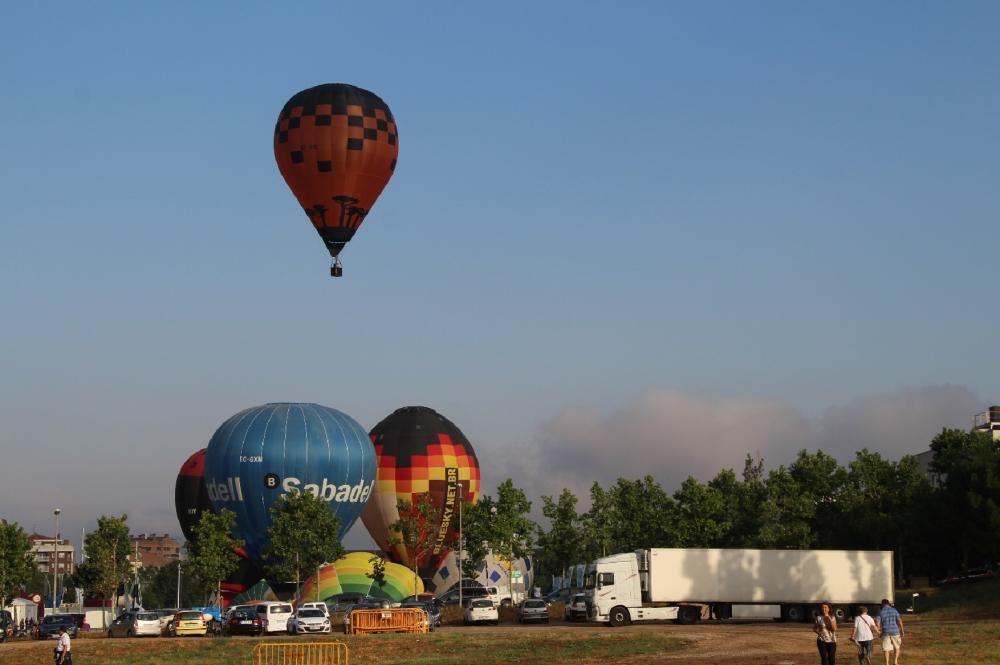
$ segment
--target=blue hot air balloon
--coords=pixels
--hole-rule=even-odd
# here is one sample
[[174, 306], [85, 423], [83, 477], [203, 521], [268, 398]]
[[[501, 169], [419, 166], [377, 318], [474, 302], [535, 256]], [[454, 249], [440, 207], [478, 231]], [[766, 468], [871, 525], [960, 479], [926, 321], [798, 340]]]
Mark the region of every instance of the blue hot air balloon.
[[273, 403], [247, 409], [226, 420], [214, 434], [207, 448], [204, 478], [209, 497], [216, 510], [229, 509], [236, 514], [235, 536], [245, 541], [245, 548], [250, 559], [260, 565], [264, 563], [261, 554], [267, 542], [267, 530], [271, 523], [270, 507], [282, 494], [306, 491], [321, 497], [340, 521], [340, 539], [355, 522], [373, 491], [376, 474], [376, 458], [374, 448], [364, 428], [349, 416], [333, 408], [307, 403]]

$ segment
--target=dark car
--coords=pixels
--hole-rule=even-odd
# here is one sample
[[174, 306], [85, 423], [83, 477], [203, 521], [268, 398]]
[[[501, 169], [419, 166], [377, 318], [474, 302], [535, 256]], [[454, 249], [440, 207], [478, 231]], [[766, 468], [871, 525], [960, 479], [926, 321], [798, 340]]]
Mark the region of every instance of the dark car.
[[65, 627], [67, 634], [72, 638], [77, 636], [77, 624], [76, 620], [73, 616], [66, 614], [54, 614], [43, 617], [38, 629], [38, 639], [58, 638], [58, 630], [60, 626]]
[[[462, 603], [466, 606], [472, 599], [490, 598], [486, 589], [481, 587], [466, 587], [462, 589]], [[459, 589], [456, 587], [449, 590], [434, 600], [441, 606], [454, 605], [459, 603]]]
[[242, 610], [238, 610], [231, 613], [225, 621], [222, 629], [224, 634], [233, 635], [238, 635], [243, 634], [257, 636], [263, 634], [263, 622], [259, 615], [254, 611]]
[[441, 607], [432, 599], [430, 600], [413, 600], [405, 601], [400, 604], [400, 608], [419, 608], [425, 610], [428, 616], [428, 628], [431, 632], [436, 627], [441, 626]]
[[0, 642], [4, 642], [12, 635], [8, 634], [13, 632], [13, 624], [14, 624], [12, 616], [10, 612], [6, 610], [0, 610]]

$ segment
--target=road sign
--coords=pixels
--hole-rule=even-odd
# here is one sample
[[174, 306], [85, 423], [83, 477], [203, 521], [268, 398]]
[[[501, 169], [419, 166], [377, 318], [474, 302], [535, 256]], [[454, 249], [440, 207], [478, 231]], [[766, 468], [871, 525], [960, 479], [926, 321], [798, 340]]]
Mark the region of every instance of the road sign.
[[522, 577], [522, 575], [521, 571], [514, 570], [516, 571], [512, 571], [511, 575], [512, 579], [518, 579]]

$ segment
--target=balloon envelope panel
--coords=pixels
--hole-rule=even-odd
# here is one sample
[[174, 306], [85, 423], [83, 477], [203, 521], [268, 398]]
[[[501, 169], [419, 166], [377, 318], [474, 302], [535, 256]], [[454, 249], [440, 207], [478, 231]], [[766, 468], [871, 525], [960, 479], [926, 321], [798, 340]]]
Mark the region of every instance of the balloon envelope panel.
[[395, 561], [408, 566], [412, 561], [412, 553], [402, 544], [390, 544], [392, 537], [389, 527], [399, 520], [398, 500], [403, 499], [412, 503], [423, 493], [430, 496], [439, 518], [434, 532], [442, 534], [427, 561], [421, 562], [421, 577], [431, 578], [449, 552], [448, 542], [458, 536], [458, 511], [459, 495], [468, 503], [475, 503], [480, 493], [480, 469], [473, 447], [459, 428], [446, 418], [428, 407], [417, 406], [400, 408], [375, 426], [370, 433], [378, 459], [377, 488], [362, 515], [364, 523], [375, 543]]
[[358, 593], [387, 599], [397, 602], [411, 595], [424, 592], [424, 586], [420, 578], [415, 578], [413, 571], [401, 565], [386, 561], [384, 575], [385, 585], [380, 588], [368, 575], [374, 570], [371, 561], [372, 554], [368, 552], [352, 552], [333, 563], [321, 567], [319, 573], [319, 589], [317, 594], [315, 573], [304, 584], [298, 602], [321, 600], [347, 593]]
[[362, 426], [349, 416], [335, 409], [308, 403], [279, 403], [253, 407], [230, 417], [213, 435], [206, 454], [205, 484], [215, 510], [229, 509], [236, 513], [237, 525], [233, 535], [243, 540], [250, 559], [259, 565], [265, 564], [262, 554], [267, 543], [267, 530], [271, 523], [270, 508], [282, 494], [304, 491], [323, 498], [340, 523], [339, 534], [330, 534], [341, 539], [358, 517], [374, 486], [375, 468], [374, 449]]

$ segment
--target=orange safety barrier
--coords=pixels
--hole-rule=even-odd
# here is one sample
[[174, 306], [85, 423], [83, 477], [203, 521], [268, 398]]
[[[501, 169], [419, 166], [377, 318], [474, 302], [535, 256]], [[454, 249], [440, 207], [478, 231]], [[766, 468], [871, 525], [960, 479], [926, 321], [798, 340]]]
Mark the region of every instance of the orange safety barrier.
[[424, 633], [428, 632], [428, 618], [425, 610], [418, 608], [386, 608], [382, 609], [355, 609], [350, 612], [350, 623], [346, 628], [346, 632], [353, 634], [360, 634], [386, 632]]
[[271, 643], [263, 642], [256, 645], [253, 652], [252, 665], [349, 665], [349, 653], [347, 645], [342, 642], [311, 642], [289, 643]]

